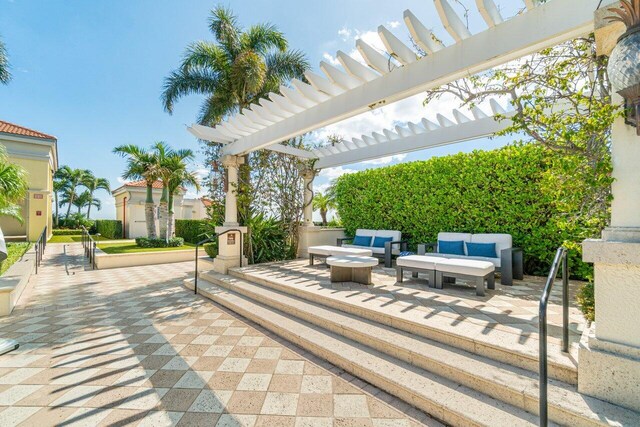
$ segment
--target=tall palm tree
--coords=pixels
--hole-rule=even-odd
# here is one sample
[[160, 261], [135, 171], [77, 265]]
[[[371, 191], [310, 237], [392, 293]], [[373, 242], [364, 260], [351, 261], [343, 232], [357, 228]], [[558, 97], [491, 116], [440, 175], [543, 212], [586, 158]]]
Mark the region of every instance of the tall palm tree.
[[54, 173], [53, 190], [53, 195], [54, 199], [55, 211], [54, 221], [56, 228], [59, 224], [59, 208], [60, 204], [59, 201], [60, 197], [66, 188], [67, 182], [55, 174]]
[[[193, 94], [205, 95], [206, 99], [201, 107], [198, 120], [201, 124], [213, 126], [219, 123], [226, 117], [236, 112], [241, 112], [255, 102], [273, 92], [278, 92], [281, 84], [285, 84], [293, 78], [304, 79], [304, 72], [310, 67], [306, 57], [301, 51], [288, 49], [288, 43], [283, 33], [274, 26], [267, 23], [253, 25], [244, 30], [239, 24], [237, 16], [228, 8], [218, 6], [210, 12], [209, 28], [215, 38], [213, 42], [202, 41], [196, 42], [187, 47], [181, 66], [166, 78], [162, 95], [162, 100], [166, 111], [172, 113], [177, 100], [185, 96]], [[247, 189], [250, 179], [249, 158], [245, 155], [245, 161], [240, 170], [240, 184], [237, 190], [238, 194], [239, 212], [247, 212], [250, 199]]]
[[63, 203], [69, 205], [64, 219], [68, 218], [75, 199], [78, 195], [77, 188], [83, 184], [83, 180], [88, 176], [92, 175], [91, 171], [84, 169], [73, 169], [65, 165], [57, 170], [55, 176], [62, 181], [65, 182], [64, 188], [65, 200], [60, 202], [62, 206]]
[[27, 195], [28, 185], [25, 170], [19, 166], [10, 162], [7, 156], [5, 147], [0, 144], [0, 215], [13, 217], [23, 224], [23, 219], [21, 215], [21, 207], [17, 204]]
[[322, 220], [322, 225], [325, 226], [328, 224], [327, 218], [327, 214], [329, 210], [335, 208], [335, 203], [333, 199], [326, 194], [321, 194], [323, 193], [319, 192], [313, 197], [313, 206], [314, 210], [319, 210]]
[[145, 218], [147, 229], [147, 236], [152, 239], [157, 237], [154, 214], [153, 188], [153, 184], [159, 177], [159, 171], [157, 159], [154, 153], [135, 145], [130, 144], [128, 145], [122, 145], [114, 148], [113, 152], [127, 159], [127, 166], [122, 175], [123, 178], [128, 180], [137, 179], [143, 179], [146, 183]]
[[[81, 216], [83, 208], [88, 207], [88, 212], [93, 205], [99, 210], [101, 209], [101, 203], [99, 199], [94, 198], [89, 190], [85, 190], [85, 191], [81, 193], [74, 199], [73, 204], [77, 209], [77, 214]], [[87, 218], [89, 218], [88, 213], [87, 214]]]
[[160, 141], [153, 144], [152, 149], [154, 153], [157, 164], [156, 166], [158, 171], [159, 178], [162, 179], [163, 185], [163, 189], [159, 205], [159, 239], [167, 239], [168, 201], [168, 174], [171, 172], [165, 166], [168, 156], [172, 155], [173, 152], [166, 142]]
[[169, 237], [173, 237], [175, 219], [174, 210], [174, 197], [177, 193], [178, 189], [188, 186], [193, 186], [198, 192], [200, 189], [199, 181], [195, 172], [192, 172], [187, 169], [187, 161], [194, 157], [191, 150], [179, 150], [167, 159], [164, 166], [172, 172], [167, 176], [168, 188], [168, 193], [169, 197], [168, 204], [167, 232]]
[[110, 185], [108, 180], [104, 178], [100, 178], [90, 175], [83, 180], [83, 184], [87, 189], [89, 196], [89, 200], [87, 214], [87, 219], [90, 219], [90, 212], [92, 206], [96, 206], [99, 210], [101, 209], [99, 200], [95, 199], [94, 195], [95, 191], [100, 190], [110, 191]]
[[7, 54], [6, 47], [2, 40], [0, 40], [0, 83], [4, 84], [8, 84], [11, 79], [11, 75], [9, 71], [9, 63]]

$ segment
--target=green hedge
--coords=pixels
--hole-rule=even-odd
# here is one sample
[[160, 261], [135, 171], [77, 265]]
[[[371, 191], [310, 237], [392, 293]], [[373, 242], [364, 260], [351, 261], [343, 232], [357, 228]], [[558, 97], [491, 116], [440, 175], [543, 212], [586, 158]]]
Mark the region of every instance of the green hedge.
[[118, 239], [122, 238], [122, 221], [118, 220], [95, 220], [95, 232], [108, 239]]
[[575, 181], [565, 185], [558, 177], [561, 172], [557, 154], [535, 145], [508, 146], [498, 150], [459, 154], [364, 171], [341, 176], [336, 182], [337, 211], [348, 234], [352, 236], [357, 228], [400, 230], [413, 248], [420, 242], [434, 242], [439, 231], [479, 233], [507, 233], [512, 235], [516, 246], [523, 248], [525, 257], [525, 273], [530, 274], [547, 274], [557, 247], [566, 243], [570, 248], [570, 269], [574, 277], [586, 278], [591, 274], [591, 267], [581, 261], [580, 242], [585, 238], [598, 236], [606, 221], [602, 218], [581, 218], [578, 214], [580, 207], [571, 205], [569, 193], [577, 190]]
[[196, 244], [197, 243], [205, 238], [202, 233], [203, 233], [203, 228], [207, 221], [206, 220], [186, 219], [175, 219], [175, 236], [183, 238], [185, 242]]
[[135, 239], [136, 245], [143, 248], [153, 248], [176, 247], [180, 247], [184, 245], [184, 239], [178, 237], [174, 237], [167, 240], [158, 238], [152, 239], [144, 237], [140, 237]]
[[74, 235], [81, 235], [82, 233], [82, 229], [55, 229], [51, 231], [53, 235], [61, 236]]

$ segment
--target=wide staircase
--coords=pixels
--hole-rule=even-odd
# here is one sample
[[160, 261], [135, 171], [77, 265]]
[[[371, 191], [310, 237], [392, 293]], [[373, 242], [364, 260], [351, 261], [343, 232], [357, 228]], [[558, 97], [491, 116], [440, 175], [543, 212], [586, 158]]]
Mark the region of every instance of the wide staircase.
[[[453, 332], [444, 325], [411, 322], [400, 311], [386, 310], [336, 297], [332, 292], [318, 293], [305, 286], [293, 285], [277, 275], [268, 275], [246, 269], [231, 269], [227, 275], [201, 271], [198, 282], [198, 293], [242, 315], [329, 362], [422, 410], [447, 424], [459, 426], [505, 426], [538, 425], [539, 387], [537, 355], [514, 342], [484, 341], [458, 331]], [[549, 357], [549, 418], [552, 423], [573, 426], [613, 425], [640, 426], [640, 414], [581, 394], [577, 392], [577, 364], [572, 358], [552, 351]], [[187, 279], [184, 284], [193, 291], [194, 279]]]

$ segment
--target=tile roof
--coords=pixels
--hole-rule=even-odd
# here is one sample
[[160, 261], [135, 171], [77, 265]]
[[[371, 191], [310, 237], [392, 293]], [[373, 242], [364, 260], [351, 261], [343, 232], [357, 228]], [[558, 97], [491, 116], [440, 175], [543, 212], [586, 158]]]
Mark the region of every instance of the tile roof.
[[[123, 184], [122, 188], [123, 187], [146, 187], [146, 181], [144, 180], [140, 180], [138, 181], [134, 181]], [[161, 180], [157, 180], [152, 184], [152, 188], [158, 189], [162, 189], [163, 188], [163, 184]]]
[[0, 133], [12, 134], [13, 135], [24, 136], [43, 139], [49, 139], [56, 140], [56, 137], [24, 127], [15, 124], [0, 120]]

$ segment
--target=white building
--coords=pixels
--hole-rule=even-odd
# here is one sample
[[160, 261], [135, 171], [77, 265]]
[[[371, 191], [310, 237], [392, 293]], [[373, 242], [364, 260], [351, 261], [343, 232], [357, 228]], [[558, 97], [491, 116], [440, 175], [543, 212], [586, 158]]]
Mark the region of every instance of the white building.
[[[136, 181], [127, 183], [111, 192], [115, 199], [116, 213], [116, 219], [122, 221], [123, 227], [124, 237], [129, 238], [144, 237], [147, 235], [146, 228], [145, 213], [146, 185], [146, 181]], [[181, 188], [174, 197], [174, 205], [175, 219], [205, 219], [207, 214], [205, 205], [208, 201], [204, 198], [200, 199], [194, 199], [184, 198], [185, 190]], [[153, 198], [156, 205], [155, 214], [156, 229], [159, 230], [159, 202], [162, 195], [162, 181], [156, 181], [153, 185]]]

